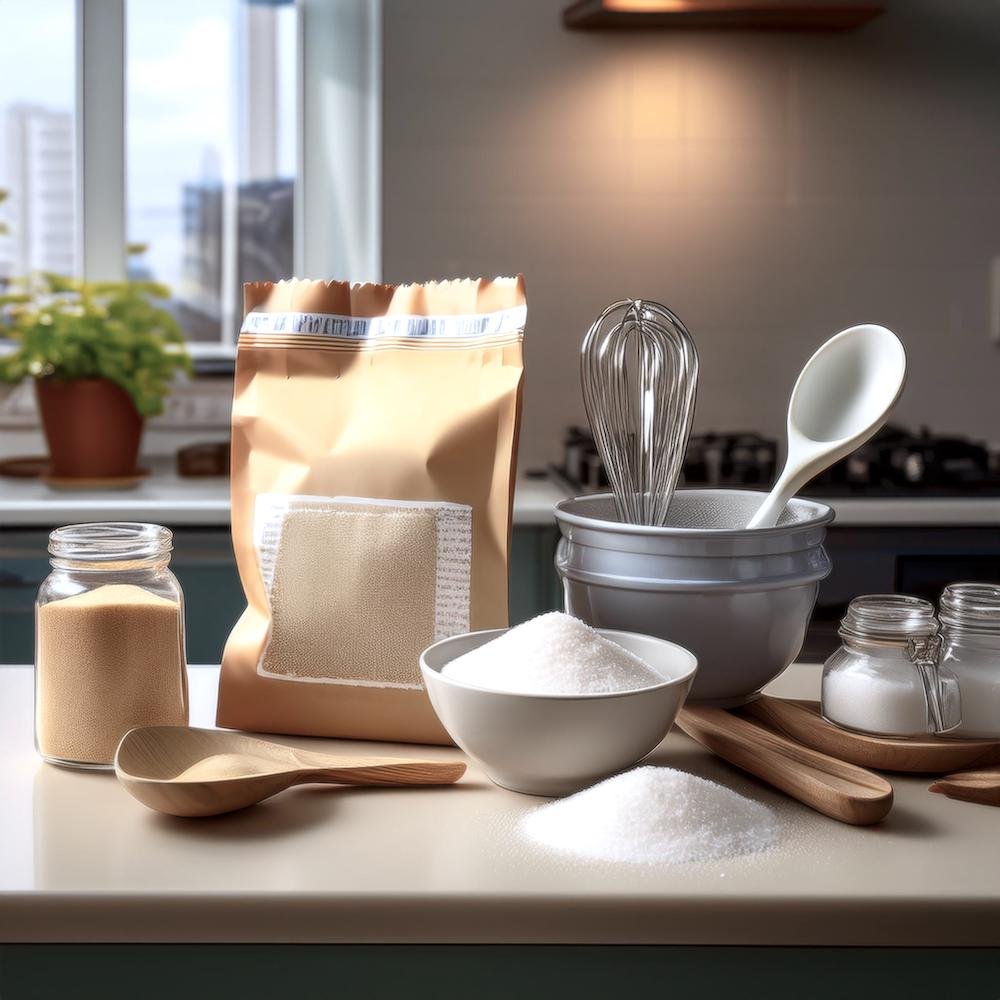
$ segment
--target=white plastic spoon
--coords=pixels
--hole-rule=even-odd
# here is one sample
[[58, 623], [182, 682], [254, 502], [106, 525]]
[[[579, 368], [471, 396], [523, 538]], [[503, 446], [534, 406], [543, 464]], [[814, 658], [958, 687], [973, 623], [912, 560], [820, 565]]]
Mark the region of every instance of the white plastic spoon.
[[771, 491], [748, 524], [748, 528], [772, 527], [777, 523], [789, 499], [812, 478], [866, 441], [884, 423], [900, 395], [905, 382], [906, 360], [904, 348], [898, 338], [887, 328], [866, 324], [844, 330], [824, 343], [804, 366], [792, 391], [787, 415], [787, 459], [781, 474]]

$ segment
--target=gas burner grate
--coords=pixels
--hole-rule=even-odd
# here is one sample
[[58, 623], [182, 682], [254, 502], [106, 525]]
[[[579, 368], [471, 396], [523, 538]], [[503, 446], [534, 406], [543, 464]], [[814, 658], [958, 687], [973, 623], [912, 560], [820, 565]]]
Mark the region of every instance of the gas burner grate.
[[[1000, 496], [1000, 453], [986, 444], [958, 436], [939, 436], [922, 427], [917, 433], [897, 425], [885, 425], [874, 438], [816, 478], [803, 491], [804, 495], [828, 497], [921, 497]], [[681, 485], [692, 487], [708, 486], [770, 488], [778, 467], [778, 442], [753, 432], [709, 433], [691, 435], [685, 461]], [[577, 426], [569, 428], [565, 439], [563, 465], [553, 467], [553, 472], [572, 489], [581, 492], [600, 492], [609, 488], [590, 430]]]

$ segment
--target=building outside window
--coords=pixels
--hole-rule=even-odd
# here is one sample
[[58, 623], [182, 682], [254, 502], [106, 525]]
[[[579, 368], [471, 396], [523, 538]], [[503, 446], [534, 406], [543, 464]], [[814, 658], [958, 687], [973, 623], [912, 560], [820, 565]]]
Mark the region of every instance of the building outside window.
[[126, 0], [126, 157], [128, 241], [143, 248], [129, 257], [129, 274], [165, 282], [173, 291], [172, 308], [192, 341], [203, 343], [224, 342], [241, 314], [240, 288], [245, 281], [289, 277], [293, 270], [294, 200], [296, 157], [297, 10], [291, 1], [250, 3], [243, 0], [176, 0], [167, 6], [155, 0]]
[[[155, 0], [127, 0], [125, 7], [125, 202], [130, 278], [159, 280], [171, 289], [170, 307], [193, 343], [230, 344], [241, 309], [239, 291], [244, 281], [288, 277], [293, 271], [294, 201], [296, 155], [297, 10], [292, 1], [259, 3], [242, 0], [181, 0], [165, 5]], [[26, 23], [0, 37], [0, 56], [7, 82], [0, 98], [3, 142], [0, 187], [8, 192], [0, 254], [0, 279], [41, 271], [81, 274], [76, 229], [76, 5], [70, 0], [10, 0], [3, 15]], [[14, 39], [36, 38], [43, 51], [18, 52]]]
[[[78, 276], [153, 279], [170, 287], [169, 304], [198, 356], [232, 352], [241, 316], [243, 282], [303, 275], [377, 279], [376, 157], [372, 138], [377, 112], [372, 53], [379, 5], [362, 0], [110, 0], [5, 0], [0, 38], [0, 187], [0, 283], [38, 270]], [[120, 109], [98, 97], [117, 76]], [[350, 207], [342, 225], [324, 224], [324, 215]], [[102, 273], [86, 274], [96, 245]], [[345, 66], [361, 80], [358, 87], [344, 87]], [[335, 147], [328, 142], [331, 131], [344, 140]], [[325, 38], [325, 45], [310, 44], [310, 36]]]
[[[8, 194], [0, 209], [0, 218], [6, 230], [0, 234], [0, 280], [38, 270], [74, 273], [76, 238], [74, 145], [75, 139], [74, 3], [70, 0], [16, 0], [3, 5], [4, 30], [0, 34], [0, 188]], [[21, 42], [27, 36], [36, 41], [30, 49]]]

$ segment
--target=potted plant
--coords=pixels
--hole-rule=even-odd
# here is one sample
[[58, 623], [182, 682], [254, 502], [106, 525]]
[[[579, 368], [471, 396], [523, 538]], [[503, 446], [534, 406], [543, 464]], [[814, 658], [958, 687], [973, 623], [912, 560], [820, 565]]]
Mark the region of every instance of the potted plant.
[[27, 377], [34, 378], [38, 404], [51, 461], [49, 475], [55, 478], [116, 478], [135, 475], [144, 418], [160, 413], [175, 374], [192, 370], [180, 328], [173, 317], [156, 303], [169, 295], [165, 286], [150, 281], [88, 282], [45, 273], [14, 281], [0, 299], [0, 337], [15, 341], [15, 350], [0, 358], [0, 381], [18, 382]]

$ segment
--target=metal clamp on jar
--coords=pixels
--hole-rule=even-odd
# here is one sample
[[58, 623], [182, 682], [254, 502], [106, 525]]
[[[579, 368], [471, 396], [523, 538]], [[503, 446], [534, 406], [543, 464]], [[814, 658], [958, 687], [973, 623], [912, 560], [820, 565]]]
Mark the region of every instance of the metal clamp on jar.
[[953, 735], [969, 738], [1000, 739], [1000, 585], [977, 583], [954, 583], [945, 588], [939, 602], [942, 643], [941, 664], [957, 676], [964, 708], [961, 725]]
[[949, 733], [960, 725], [962, 716], [958, 681], [952, 671], [939, 665], [940, 638], [933, 605], [918, 598], [901, 595], [869, 595], [853, 599], [838, 631], [844, 644], [827, 660], [823, 671], [821, 708], [824, 718], [838, 726], [865, 733], [899, 737]]

